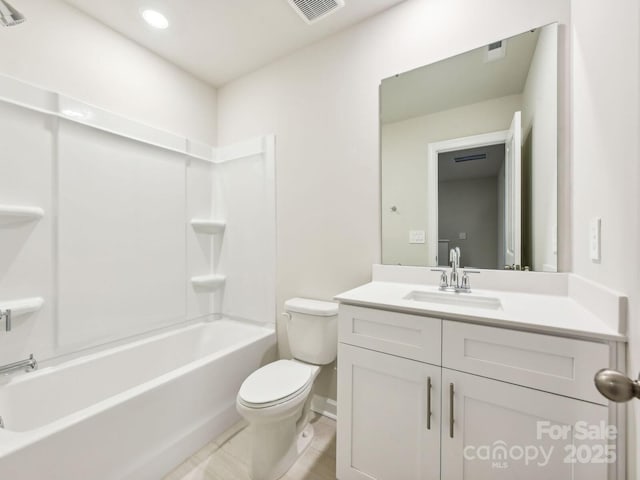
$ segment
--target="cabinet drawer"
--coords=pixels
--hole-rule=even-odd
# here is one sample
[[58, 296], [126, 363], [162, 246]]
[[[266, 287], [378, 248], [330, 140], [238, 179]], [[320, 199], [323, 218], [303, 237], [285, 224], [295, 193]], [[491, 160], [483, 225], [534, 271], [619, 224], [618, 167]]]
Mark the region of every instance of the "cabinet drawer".
[[339, 311], [339, 342], [345, 343], [424, 362], [436, 365], [441, 365], [441, 336], [442, 320], [433, 318], [341, 304]]
[[605, 405], [606, 401], [597, 391], [593, 382], [594, 375], [598, 370], [609, 366], [609, 345], [599, 343], [510, 330], [501, 328], [483, 326], [450, 321], [443, 321], [443, 366], [449, 368], [479, 375]]

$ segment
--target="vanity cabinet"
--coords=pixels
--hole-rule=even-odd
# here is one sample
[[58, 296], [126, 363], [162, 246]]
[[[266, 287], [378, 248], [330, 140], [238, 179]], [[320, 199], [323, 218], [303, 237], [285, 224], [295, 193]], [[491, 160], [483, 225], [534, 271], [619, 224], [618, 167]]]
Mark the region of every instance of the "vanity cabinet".
[[[440, 393], [441, 369], [436, 366], [348, 345], [339, 344], [340, 382], [344, 387], [340, 389], [338, 398], [340, 421], [348, 424], [348, 428], [342, 428], [339, 439], [341, 446], [337, 451], [338, 478], [358, 480], [383, 479], [412, 479], [435, 480], [440, 479]], [[350, 446], [346, 451], [344, 445]]]
[[[545, 392], [444, 368], [442, 376], [443, 393], [442, 408], [443, 431], [441, 443], [442, 459], [441, 476], [442, 480], [511, 480], [515, 479], [584, 480], [607, 480], [607, 464], [588, 462], [597, 455], [599, 460], [606, 460], [606, 442], [596, 442], [592, 444], [574, 443], [572, 438], [575, 434], [574, 427], [579, 421], [595, 427], [608, 422], [608, 411], [606, 407]], [[566, 435], [559, 433], [560, 429], [566, 429]]]
[[[603, 398], [593, 392], [592, 375], [597, 369], [609, 364], [609, 344], [558, 337], [341, 304], [339, 323], [338, 377], [337, 476], [338, 480], [433, 480], [492, 480], [496, 479], [613, 480], [616, 470], [608, 462], [616, 453], [604, 433], [609, 422], [609, 408]], [[583, 440], [581, 426], [591, 428], [602, 427], [591, 440]]]

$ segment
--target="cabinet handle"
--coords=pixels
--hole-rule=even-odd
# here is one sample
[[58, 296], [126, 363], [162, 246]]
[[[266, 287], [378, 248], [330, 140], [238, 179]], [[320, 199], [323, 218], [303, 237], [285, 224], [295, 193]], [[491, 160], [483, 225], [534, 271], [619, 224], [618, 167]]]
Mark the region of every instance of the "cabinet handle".
[[428, 377], [427, 382], [427, 429], [430, 430], [431, 428], [431, 418], [432, 414], [431, 403], [431, 396], [432, 384], [431, 377]]
[[450, 438], [454, 438], [454, 384], [450, 382], [449, 393], [449, 397], [450, 395], [449, 401], [450, 417], [449, 422]]

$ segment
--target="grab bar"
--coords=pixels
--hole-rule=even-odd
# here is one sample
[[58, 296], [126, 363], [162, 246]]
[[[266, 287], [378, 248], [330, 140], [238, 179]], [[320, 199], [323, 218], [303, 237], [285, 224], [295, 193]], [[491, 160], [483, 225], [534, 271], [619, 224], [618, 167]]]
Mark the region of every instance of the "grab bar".
[[26, 372], [34, 371], [39, 367], [32, 353], [29, 358], [29, 359], [8, 364], [4, 366], [0, 366], [0, 374], [7, 374], [16, 370], [25, 369]]

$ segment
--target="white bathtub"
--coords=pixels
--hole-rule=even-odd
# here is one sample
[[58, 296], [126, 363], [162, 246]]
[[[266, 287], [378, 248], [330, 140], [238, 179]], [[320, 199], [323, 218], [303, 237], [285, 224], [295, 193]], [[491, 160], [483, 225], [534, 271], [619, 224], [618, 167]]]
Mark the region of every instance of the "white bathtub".
[[157, 480], [196, 450], [236, 421], [235, 398], [240, 385], [246, 376], [272, 357], [276, 341], [273, 329], [226, 319], [200, 323], [79, 358], [31, 373], [18, 375], [0, 387], [0, 412], [6, 427], [0, 430], [0, 480], [90, 480], [113, 479]]

